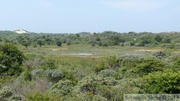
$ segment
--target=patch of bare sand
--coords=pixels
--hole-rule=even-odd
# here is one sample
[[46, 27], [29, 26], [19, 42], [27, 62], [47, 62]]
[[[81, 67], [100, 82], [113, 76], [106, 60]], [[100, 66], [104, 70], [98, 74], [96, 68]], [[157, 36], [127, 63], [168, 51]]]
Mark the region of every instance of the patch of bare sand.
[[141, 49], [139, 50], [134, 50], [137, 52], [156, 52], [161, 51], [163, 50], [157, 49]]
[[55, 51], [62, 50], [67, 50], [67, 48], [48, 48], [47, 50]]

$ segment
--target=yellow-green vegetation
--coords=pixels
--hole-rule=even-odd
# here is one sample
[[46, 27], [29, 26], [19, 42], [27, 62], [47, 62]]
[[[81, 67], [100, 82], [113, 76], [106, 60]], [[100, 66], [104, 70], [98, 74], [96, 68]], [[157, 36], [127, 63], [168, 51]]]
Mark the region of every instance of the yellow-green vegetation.
[[[117, 38], [118, 34], [112, 34], [102, 33], [102, 35], [77, 34], [73, 35], [39, 35], [33, 34], [28, 36], [12, 35], [18, 38], [14, 40], [5, 40], [4, 38], [0, 45], [0, 85], [0, 99], [4, 101], [123, 101], [123, 94], [176, 94], [180, 93], [180, 51], [177, 46], [177, 43], [174, 47], [172, 42], [178, 42], [176, 34], [171, 34], [176, 37], [171, 38], [172, 43], [168, 43], [169, 39], [166, 39], [165, 35], [161, 34], [157, 35], [145, 33], [140, 36], [137, 34], [130, 34], [120, 35], [126, 39]], [[21, 42], [23, 40], [29, 40], [33, 38], [38, 43], [33, 43], [26, 45]], [[138, 42], [133, 43], [132, 39], [131, 41], [128, 37], [137, 38]], [[127, 45], [129, 41], [131, 44], [140, 44], [138, 45]], [[51, 36], [56, 36], [53, 40]], [[149, 39], [146, 37], [150, 35]], [[60, 37], [60, 40], [56, 39]], [[66, 40], [62, 38], [68, 38]], [[168, 48], [173, 46], [174, 48]], [[102, 43], [98, 42], [101, 40]], [[12, 39], [14, 38], [10, 35]], [[170, 44], [170, 46], [165, 46]]]

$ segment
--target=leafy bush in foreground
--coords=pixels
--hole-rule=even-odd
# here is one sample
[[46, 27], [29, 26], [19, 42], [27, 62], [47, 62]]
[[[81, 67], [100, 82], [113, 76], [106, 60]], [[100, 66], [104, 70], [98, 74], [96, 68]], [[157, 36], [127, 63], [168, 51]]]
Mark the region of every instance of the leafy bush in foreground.
[[160, 93], [175, 94], [179, 93], [180, 91], [180, 71], [178, 72], [173, 72], [169, 70], [167, 70], [163, 72], [158, 72], [149, 74], [149, 75], [144, 78], [144, 79], [148, 82], [144, 84], [143, 88], [147, 94], [148, 93], [155, 94]]
[[[2, 74], [3, 72], [3, 74], [12, 76], [13, 75], [18, 75], [22, 72], [22, 68], [19, 67], [22, 65], [22, 61], [24, 60], [24, 56], [22, 52], [14, 45], [11, 43], [3, 43], [5, 44], [0, 44], [0, 62], [1, 66], [0, 69]], [[2, 67], [6, 67], [7, 68], [2, 68]]]

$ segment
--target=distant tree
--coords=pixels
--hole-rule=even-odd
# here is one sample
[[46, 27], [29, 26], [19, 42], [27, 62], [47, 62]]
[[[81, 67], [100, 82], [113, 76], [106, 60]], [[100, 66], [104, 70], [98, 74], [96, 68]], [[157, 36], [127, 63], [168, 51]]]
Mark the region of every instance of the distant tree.
[[22, 41], [22, 45], [26, 47], [26, 48], [31, 45], [31, 42], [26, 40], [27, 41], [23, 40], [25, 41]]
[[56, 45], [60, 47], [62, 44], [63, 43], [59, 40], [57, 40], [56, 43]]
[[163, 38], [162, 41], [164, 43], [171, 43], [171, 39], [169, 38]]
[[69, 41], [65, 43], [68, 45], [71, 45], [71, 42]]
[[162, 41], [162, 37], [160, 35], [156, 35], [154, 39], [156, 40], [154, 41], [161, 42]]
[[15, 39], [19, 42], [18, 43], [22, 44], [22, 41], [25, 39], [21, 36], [19, 36]]
[[67, 45], [71, 45], [71, 41], [72, 41], [69, 37], [67, 40], [66, 38], [66, 43]]
[[43, 45], [44, 45], [44, 41], [42, 40], [38, 40], [37, 43], [40, 47]]
[[80, 37], [80, 35], [78, 34], [76, 34], [76, 37]]
[[95, 42], [91, 42], [93, 43], [90, 45], [95, 46], [96, 45]]
[[46, 44], [51, 45], [53, 43], [53, 39], [52, 39], [48, 37], [46, 37], [45, 40], [44, 40]]

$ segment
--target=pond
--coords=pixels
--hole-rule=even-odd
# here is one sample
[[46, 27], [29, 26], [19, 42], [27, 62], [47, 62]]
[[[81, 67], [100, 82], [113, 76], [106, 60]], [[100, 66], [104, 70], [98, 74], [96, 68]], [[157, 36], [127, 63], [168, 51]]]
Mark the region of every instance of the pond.
[[93, 56], [95, 54], [89, 53], [73, 53], [69, 55], [81, 56]]

